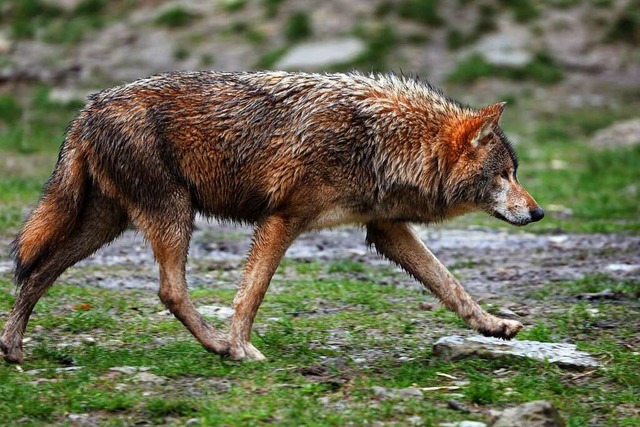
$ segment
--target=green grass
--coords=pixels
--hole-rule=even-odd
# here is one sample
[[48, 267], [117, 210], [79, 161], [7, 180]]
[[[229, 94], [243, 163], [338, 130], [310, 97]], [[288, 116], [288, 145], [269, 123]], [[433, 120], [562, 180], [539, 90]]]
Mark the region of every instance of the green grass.
[[223, 11], [230, 13], [234, 13], [242, 11], [246, 6], [246, 0], [227, 0], [222, 2], [221, 7]]
[[[67, 414], [87, 413], [102, 425], [143, 422], [181, 424], [195, 417], [202, 425], [310, 425], [340, 425], [378, 421], [405, 425], [409, 417], [420, 416], [425, 425], [473, 419], [486, 422], [486, 411], [538, 399], [552, 400], [570, 425], [583, 426], [597, 420], [598, 425], [634, 425], [640, 400], [639, 356], [619, 343], [632, 338], [637, 324], [637, 309], [628, 301], [591, 304], [554, 294], [531, 297], [530, 305], [545, 304], [544, 313], [529, 319], [537, 325], [524, 330], [521, 338], [567, 340], [605, 360], [605, 366], [579, 380], [574, 373], [548, 364], [517, 359], [497, 360], [470, 359], [445, 363], [431, 356], [431, 345], [436, 338], [433, 328], [444, 327], [448, 333], [469, 332], [459, 320], [445, 310], [426, 312], [417, 308], [424, 297], [415, 289], [376, 285], [376, 278], [400, 274], [365, 266], [369, 280], [351, 281], [353, 268], [287, 261], [273, 279], [278, 290], [268, 293], [258, 318], [252, 342], [269, 358], [265, 363], [233, 363], [206, 352], [174, 318], [153, 315], [164, 308], [150, 294], [139, 291], [113, 291], [57, 283], [39, 304], [28, 328], [27, 360], [18, 371], [13, 365], [0, 364], [0, 424], [29, 423], [65, 424]], [[438, 374], [454, 375], [460, 388], [454, 397], [447, 391], [425, 393], [423, 399], [379, 398], [372, 393], [371, 386], [398, 388], [452, 385], [454, 381]], [[117, 366], [143, 367], [166, 381], [161, 385], [139, 383], [134, 374], [118, 374], [108, 369]], [[231, 304], [232, 293], [200, 288], [192, 292], [197, 303]], [[596, 277], [565, 284], [565, 289], [595, 289], [593, 282], [626, 289], [633, 284], [618, 284], [610, 278]], [[6, 280], [0, 280], [0, 312], [8, 310], [13, 300], [13, 286]], [[593, 326], [592, 305], [598, 309], [597, 316], [618, 322], [616, 329], [603, 330]], [[446, 401], [454, 398], [478, 411], [470, 415], [447, 409]], [[304, 375], [305, 368], [320, 367], [319, 378]], [[88, 334], [97, 340], [93, 345], [82, 344], [78, 338]], [[55, 371], [67, 367], [80, 367], [71, 371]], [[497, 374], [499, 369], [508, 370], [508, 376]], [[23, 372], [40, 369], [35, 375]], [[72, 275], [82, 274], [79, 268]]]
[[398, 13], [400, 17], [407, 19], [414, 20], [429, 26], [438, 26], [442, 24], [443, 20], [438, 11], [438, 0], [403, 0], [398, 7]]
[[287, 40], [291, 43], [295, 43], [310, 37], [313, 32], [311, 19], [308, 13], [304, 11], [296, 11], [289, 16], [284, 27], [284, 34]]
[[622, 42], [630, 44], [635, 44], [640, 43], [640, 1], [636, 0], [631, 0], [619, 14], [612, 24], [607, 33], [605, 40], [611, 42]]
[[87, 33], [102, 27], [107, 20], [115, 17], [125, 12], [130, 5], [126, 2], [114, 2], [111, 7], [106, 0], [81, 0], [73, 9], [65, 10], [52, 3], [39, 0], [21, 0], [7, 3], [3, 14], [0, 18], [0, 23], [7, 24], [12, 36], [18, 39], [39, 39], [51, 43], [76, 43], [82, 40]]
[[196, 15], [181, 6], [174, 6], [162, 12], [155, 18], [155, 23], [158, 25], [173, 28], [179, 28], [188, 26], [197, 19]]
[[528, 64], [519, 67], [511, 66], [496, 66], [486, 61], [482, 55], [478, 54], [474, 54], [461, 61], [457, 66], [450, 74], [448, 78], [450, 82], [467, 84], [472, 83], [482, 78], [501, 78], [518, 81], [528, 80], [547, 85], [559, 82], [563, 79], [563, 73], [561, 68], [550, 54], [544, 51], [539, 51]]
[[523, 23], [528, 22], [538, 17], [540, 13], [535, 4], [536, 3], [529, 0], [499, 0], [503, 5], [511, 10], [514, 17], [516, 21]]
[[278, 13], [281, 5], [286, 0], [262, 0], [262, 3], [265, 10], [265, 14], [267, 18], [274, 18]]

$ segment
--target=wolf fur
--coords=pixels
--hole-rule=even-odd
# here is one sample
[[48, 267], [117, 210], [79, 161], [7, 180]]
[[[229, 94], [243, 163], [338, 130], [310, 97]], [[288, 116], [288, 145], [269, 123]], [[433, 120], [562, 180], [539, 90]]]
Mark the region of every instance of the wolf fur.
[[[542, 210], [515, 178], [518, 164], [513, 150], [497, 123], [505, 105], [501, 103], [478, 110], [459, 104], [422, 80], [391, 75], [323, 74], [272, 72], [225, 73], [209, 71], [161, 74], [94, 94], [70, 125], [57, 163], [40, 201], [15, 240], [15, 280], [21, 289], [0, 337], [0, 347], [7, 361], [22, 362], [22, 337], [34, 305], [62, 272], [120, 235], [131, 224], [148, 239], [160, 269], [159, 298], [208, 350], [237, 359], [263, 359], [263, 355], [250, 343], [251, 328], [270, 281], [287, 248], [298, 235], [309, 230], [352, 223], [366, 226], [368, 242], [381, 254], [399, 265], [437, 296], [443, 304], [484, 335], [511, 339], [523, 326], [518, 322], [494, 317], [482, 309], [412, 231], [408, 223], [434, 223], [479, 209], [517, 226], [541, 219]], [[185, 274], [188, 247], [196, 213], [225, 220], [255, 224], [255, 233], [234, 305], [235, 311], [228, 335], [217, 330], [201, 317], [188, 296]]]

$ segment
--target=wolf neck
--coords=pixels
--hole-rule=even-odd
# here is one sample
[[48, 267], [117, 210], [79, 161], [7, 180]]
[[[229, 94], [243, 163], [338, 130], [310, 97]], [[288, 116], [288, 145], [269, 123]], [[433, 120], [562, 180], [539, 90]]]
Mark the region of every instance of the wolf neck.
[[368, 111], [377, 156], [374, 168], [379, 191], [380, 214], [391, 219], [421, 222], [438, 222], [467, 212], [466, 207], [452, 205], [451, 192], [445, 185], [449, 174], [448, 155], [448, 141], [442, 137], [443, 130], [448, 124], [469, 112], [454, 101], [448, 99], [431, 88], [420, 83], [393, 78], [390, 85], [384, 85], [384, 91], [374, 91], [364, 109]]

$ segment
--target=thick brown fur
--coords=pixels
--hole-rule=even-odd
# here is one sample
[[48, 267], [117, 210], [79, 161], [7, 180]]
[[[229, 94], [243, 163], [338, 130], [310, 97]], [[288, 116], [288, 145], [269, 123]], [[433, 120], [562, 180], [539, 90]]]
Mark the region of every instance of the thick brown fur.
[[[22, 289], [0, 337], [0, 347], [9, 361], [22, 361], [22, 336], [35, 303], [64, 270], [112, 240], [131, 224], [144, 233], [160, 266], [160, 299], [208, 350], [237, 359], [260, 359], [264, 356], [249, 343], [252, 323], [275, 269], [290, 243], [303, 231], [349, 223], [367, 226], [367, 239], [382, 254], [403, 267], [474, 328], [486, 335], [510, 338], [523, 326], [517, 322], [499, 319], [483, 311], [413, 233], [407, 223], [433, 223], [479, 209], [519, 226], [541, 218], [542, 211], [516, 180], [517, 158], [497, 123], [505, 104], [498, 104], [477, 110], [460, 105], [423, 81], [389, 75], [334, 74], [181, 72], [155, 76], [94, 94], [71, 124], [55, 169], [42, 198], [15, 240], [16, 282]], [[202, 319], [188, 297], [184, 271], [195, 214], [256, 225], [256, 232], [238, 294], [229, 335], [220, 333]]]

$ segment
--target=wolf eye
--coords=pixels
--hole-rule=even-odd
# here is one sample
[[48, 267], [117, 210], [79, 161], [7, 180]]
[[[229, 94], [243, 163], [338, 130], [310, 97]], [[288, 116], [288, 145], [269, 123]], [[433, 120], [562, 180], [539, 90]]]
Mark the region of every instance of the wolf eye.
[[509, 179], [509, 175], [508, 171], [504, 170], [506, 171], [503, 171], [500, 175], [503, 179], [507, 180]]

